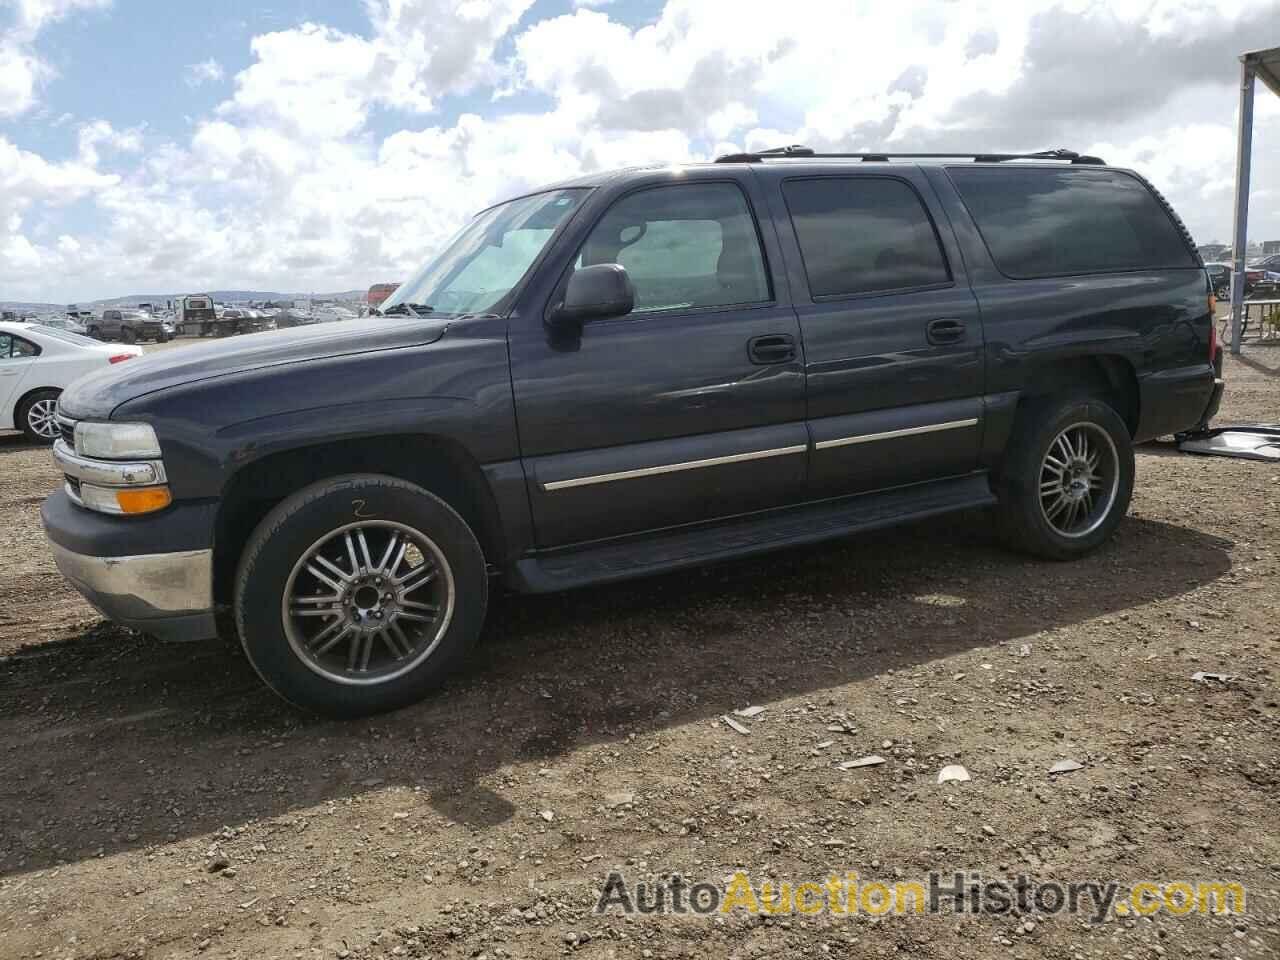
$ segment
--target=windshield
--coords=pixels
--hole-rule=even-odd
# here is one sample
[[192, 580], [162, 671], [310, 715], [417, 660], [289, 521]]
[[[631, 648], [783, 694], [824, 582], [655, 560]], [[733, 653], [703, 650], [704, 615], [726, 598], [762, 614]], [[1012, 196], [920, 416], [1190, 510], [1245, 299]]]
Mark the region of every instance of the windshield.
[[551, 238], [587, 194], [585, 189], [564, 189], [514, 200], [482, 212], [457, 234], [447, 246], [385, 300], [380, 309], [385, 313], [401, 303], [415, 311], [451, 314], [497, 312]]

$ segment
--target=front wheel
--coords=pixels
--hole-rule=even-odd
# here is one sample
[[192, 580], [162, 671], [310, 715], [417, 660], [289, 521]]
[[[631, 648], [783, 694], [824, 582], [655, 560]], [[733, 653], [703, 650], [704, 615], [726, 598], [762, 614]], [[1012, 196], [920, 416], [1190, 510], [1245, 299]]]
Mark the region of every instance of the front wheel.
[[1097, 548], [1110, 537], [1127, 510], [1132, 495], [1135, 471], [1131, 437], [1123, 420], [1106, 402], [1095, 397], [1041, 399], [1022, 411], [999, 478], [997, 518], [1004, 538], [1015, 548], [1050, 559], [1064, 560], [1078, 558]]
[[134, 344], [137, 340], [137, 334], [131, 327], [124, 327], [121, 331], [121, 341], [127, 344]]
[[479, 635], [487, 605], [487, 574], [482, 550], [468, 525], [448, 504], [416, 485], [391, 477], [365, 474], [320, 481], [284, 500], [265, 517], [247, 543], [237, 572], [234, 611], [244, 650], [257, 672], [274, 691], [295, 705], [334, 717], [355, 717], [395, 709], [420, 699], [445, 679]]

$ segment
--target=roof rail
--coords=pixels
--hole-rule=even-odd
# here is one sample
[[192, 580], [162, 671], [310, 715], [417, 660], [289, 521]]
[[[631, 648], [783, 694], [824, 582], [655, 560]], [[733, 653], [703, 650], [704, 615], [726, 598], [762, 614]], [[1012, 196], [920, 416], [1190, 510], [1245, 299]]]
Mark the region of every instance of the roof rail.
[[907, 160], [930, 159], [968, 159], [980, 163], [995, 163], [1023, 159], [1067, 161], [1074, 164], [1106, 165], [1102, 159], [1061, 148], [1029, 153], [974, 153], [956, 152], [922, 153], [872, 152], [846, 153], [819, 153], [804, 145], [791, 145], [762, 151], [728, 154], [716, 158], [716, 163], [748, 163], [774, 159], [803, 158], [828, 159], [854, 159], [866, 162], [886, 162], [896, 159]]

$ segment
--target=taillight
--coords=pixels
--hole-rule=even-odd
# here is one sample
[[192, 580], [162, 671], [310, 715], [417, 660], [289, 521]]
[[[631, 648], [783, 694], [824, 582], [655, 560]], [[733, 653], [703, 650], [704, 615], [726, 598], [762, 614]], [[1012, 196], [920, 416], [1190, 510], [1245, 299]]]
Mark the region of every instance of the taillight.
[[132, 359], [134, 358], [134, 354], [120, 354], [111, 356], [108, 358], [110, 364], [114, 364]]

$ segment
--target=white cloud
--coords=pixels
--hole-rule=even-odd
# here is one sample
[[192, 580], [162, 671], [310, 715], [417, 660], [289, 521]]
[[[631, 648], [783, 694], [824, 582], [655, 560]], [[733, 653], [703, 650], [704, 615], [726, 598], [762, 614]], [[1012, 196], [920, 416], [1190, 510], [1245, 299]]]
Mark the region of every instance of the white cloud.
[[215, 83], [222, 80], [224, 76], [224, 70], [217, 60], [210, 58], [200, 62], [187, 65], [185, 79], [187, 85], [193, 88], [199, 87], [207, 83]]
[[[76, 158], [53, 164], [0, 138], [0, 284], [8, 295], [64, 301], [98, 295], [229, 286], [292, 290], [348, 288], [402, 276], [483, 205], [533, 186], [596, 169], [803, 142], [822, 148], [983, 149], [1075, 147], [1142, 170], [1168, 195], [1200, 240], [1223, 239], [1229, 231], [1237, 54], [1280, 17], [1277, 0], [1225, 0], [1215, 6], [1191, 0], [998, 0], [854, 6], [843, 0], [798, 0], [784, 8], [735, 0], [668, 0], [655, 21], [636, 27], [619, 22], [613, 6], [528, 23], [529, 0], [369, 0], [369, 29], [356, 34], [317, 22], [252, 38], [253, 63], [230, 79], [227, 98], [210, 114], [193, 118], [190, 136], [172, 141], [98, 121], [79, 126]], [[1262, 199], [1280, 187], [1280, 102], [1260, 92], [1255, 154], [1255, 235], [1280, 236], [1280, 211]], [[0, 70], [0, 113], [28, 109], [42, 82], [33, 45], [0, 48], [33, 60], [35, 73]], [[70, 234], [44, 211], [74, 201], [91, 202], [107, 222], [101, 230]], [[453, 95], [493, 97], [489, 115], [441, 116]], [[87, 3], [29, 1], [25, 22], [38, 26]], [[387, 136], [375, 135], [370, 118], [394, 110], [406, 128]], [[212, 60], [189, 67], [188, 81], [216, 82], [221, 66]]]
[[49, 72], [48, 68], [37, 58], [17, 44], [0, 41], [0, 117], [17, 116], [29, 110], [35, 103], [38, 85]]
[[81, 126], [78, 132], [78, 155], [81, 163], [86, 167], [96, 167], [100, 161], [101, 157], [99, 148], [103, 147], [120, 153], [139, 153], [143, 145], [141, 127], [124, 130], [117, 130], [106, 120], [98, 120]]
[[14, 31], [24, 39], [31, 40], [45, 25], [64, 18], [70, 14], [77, 11], [108, 8], [113, 0], [4, 0], [2, 5], [14, 8]]
[[37, 103], [39, 88], [56, 74], [53, 68], [37, 56], [33, 46], [42, 28], [79, 10], [100, 9], [110, 6], [111, 0], [0, 0], [0, 6], [13, 8], [13, 25], [0, 39], [0, 119], [18, 116], [27, 112]]

